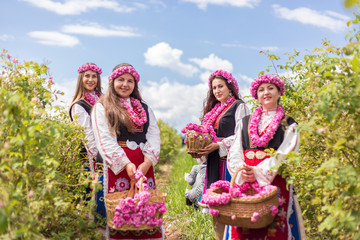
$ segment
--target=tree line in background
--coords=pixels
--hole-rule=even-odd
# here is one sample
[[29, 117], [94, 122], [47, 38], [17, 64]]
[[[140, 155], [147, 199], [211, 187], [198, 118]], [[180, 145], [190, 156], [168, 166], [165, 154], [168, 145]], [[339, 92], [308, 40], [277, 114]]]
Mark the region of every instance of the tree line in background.
[[[93, 229], [97, 224], [89, 220], [88, 215], [94, 203], [90, 201], [86, 204], [86, 187], [97, 189], [102, 186], [92, 179], [82, 167], [82, 162], [78, 154], [78, 147], [83, 137], [81, 129], [70, 122], [66, 110], [53, 105], [57, 95], [62, 93], [51, 89], [53, 83], [46, 66], [33, 62], [21, 63], [3, 50], [1, 54], [0, 99], [0, 239], [69, 239], [97, 237]], [[303, 211], [308, 239], [360, 239], [360, 180], [360, 133], [360, 35], [358, 31], [360, 16], [355, 13], [355, 17], [348, 25], [354, 28], [346, 35], [347, 45], [340, 47], [333, 46], [330, 41], [323, 40], [322, 46], [304, 54], [296, 51], [285, 54], [283, 59], [277, 56], [265, 53], [273, 64], [263, 72], [272, 70], [291, 72], [291, 77], [285, 78], [287, 90], [281, 100], [287, 114], [293, 117], [299, 124], [301, 139], [300, 151], [289, 156], [289, 164], [282, 165], [282, 174], [290, 174], [290, 182], [294, 184]], [[162, 142], [160, 164], [169, 163], [175, 159], [181, 147], [181, 136], [170, 126], [159, 119]], [[346, 0], [345, 7], [358, 7], [358, 0]]]

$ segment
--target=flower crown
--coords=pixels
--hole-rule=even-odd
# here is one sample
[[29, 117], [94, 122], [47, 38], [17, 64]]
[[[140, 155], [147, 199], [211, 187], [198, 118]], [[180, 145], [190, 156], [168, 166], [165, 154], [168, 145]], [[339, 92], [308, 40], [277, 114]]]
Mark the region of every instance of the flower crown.
[[100, 75], [102, 74], [102, 69], [99, 67], [95, 65], [89, 64], [87, 65], [83, 65], [78, 68], [78, 73], [81, 73], [86, 71], [89, 70], [96, 72]]
[[122, 67], [115, 69], [109, 77], [109, 82], [113, 80], [126, 73], [128, 73], [132, 75], [137, 82], [139, 82], [140, 78], [140, 76], [136, 70], [131, 66], [122, 66]]
[[262, 75], [255, 79], [254, 80], [251, 84], [251, 89], [250, 87], [251, 94], [254, 99], [258, 99], [257, 94], [257, 90], [259, 86], [263, 83], [271, 83], [276, 85], [280, 90], [281, 97], [284, 94], [285, 90], [284, 81], [279, 78], [278, 76], [274, 76], [269, 74], [270, 75]]
[[217, 70], [210, 75], [209, 78], [208, 84], [210, 89], [212, 88], [211, 83], [212, 77], [218, 75], [220, 75], [226, 79], [228, 83], [234, 86], [236, 91], [239, 92], [239, 88], [238, 84], [236, 80], [232, 75], [232, 74], [224, 70], [220, 70], [222, 69], [218, 70]]

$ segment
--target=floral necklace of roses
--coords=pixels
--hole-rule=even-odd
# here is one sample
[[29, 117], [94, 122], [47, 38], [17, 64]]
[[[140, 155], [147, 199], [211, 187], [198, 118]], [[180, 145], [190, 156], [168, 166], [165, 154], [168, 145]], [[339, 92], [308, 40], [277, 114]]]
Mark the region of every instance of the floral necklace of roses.
[[231, 104], [235, 101], [235, 97], [233, 96], [232, 96], [228, 98], [224, 104], [218, 103], [212, 108], [212, 110], [207, 113], [204, 117], [202, 123], [202, 125], [206, 126], [207, 125], [213, 126], [217, 118], [227, 106]]
[[265, 131], [265, 133], [260, 137], [258, 132], [259, 122], [261, 118], [262, 110], [262, 106], [256, 108], [254, 112], [251, 116], [251, 120], [249, 126], [249, 132], [250, 138], [253, 144], [259, 147], [264, 147], [274, 136], [276, 131], [280, 125], [281, 124], [281, 120], [283, 119], [285, 115], [284, 108], [280, 105], [278, 105], [275, 115], [272, 119]]
[[[119, 98], [119, 99], [123, 106], [126, 110], [130, 117], [132, 121], [135, 125], [140, 126], [144, 125], [147, 121], [147, 117], [145, 109], [142, 106], [142, 105], [138, 99], [131, 97], [130, 98], [130, 102], [132, 107], [130, 107], [125, 99], [121, 98]], [[136, 111], [133, 110], [136, 109]]]
[[86, 92], [84, 95], [84, 100], [90, 104], [92, 106], [97, 102], [101, 95], [99, 92], [95, 91], [94, 91], [91, 93]]

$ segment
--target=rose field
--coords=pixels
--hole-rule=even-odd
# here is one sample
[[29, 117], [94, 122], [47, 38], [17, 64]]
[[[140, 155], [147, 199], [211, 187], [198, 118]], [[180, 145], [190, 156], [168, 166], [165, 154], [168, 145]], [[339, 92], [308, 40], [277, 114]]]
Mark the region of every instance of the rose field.
[[[66, 109], [56, 105], [56, 99], [62, 93], [53, 89], [54, 82], [46, 65], [15, 58], [5, 48], [1, 53], [0, 98], [0, 239], [101, 239], [101, 234], [97, 230], [101, 223], [95, 222], [89, 217], [96, 201], [87, 201], [87, 197], [91, 197], [91, 193], [86, 193], [87, 188], [98, 190], [102, 187], [83, 167], [78, 153], [80, 144], [83, 138], [82, 129], [71, 122]], [[360, 77], [360, 50], [359, 15], [355, 15], [354, 20], [349, 21], [350, 32], [344, 37], [348, 43], [344, 46], [335, 46], [326, 39], [316, 48], [307, 52], [294, 51], [277, 57], [266, 52], [259, 52], [269, 59], [269, 67], [258, 74], [277, 73], [284, 80], [287, 89], [281, 101], [286, 113], [298, 121], [301, 140], [299, 152], [288, 155], [288, 161], [280, 166], [280, 174], [288, 176], [288, 183], [293, 184], [300, 203], [307, 235], [307, 239], [316, 240], [331, 239], [360, 239]], [[201, 213], [201, 208], [197, 210], [185, 204], [185, 190], [190, 187], [184, 179], [184, 174], [189, 173], [196, 160], [189, 155], [181, 143], [181, 134], [163, 120], [158, 120], [161, 136], [161, 149], [160, 160], [156, 167], [156, 175], [158, 190], [167, 193], [166, 205], [167, 211], [163, 216], [165, 239], [213, 239], [212, 215]], [[287, 72], [291, 76], [285, 79], [281, 73]], [[345, 1], [349, 6], [358, 1]], [[256, 106], [255, 100], [251, 105]]]

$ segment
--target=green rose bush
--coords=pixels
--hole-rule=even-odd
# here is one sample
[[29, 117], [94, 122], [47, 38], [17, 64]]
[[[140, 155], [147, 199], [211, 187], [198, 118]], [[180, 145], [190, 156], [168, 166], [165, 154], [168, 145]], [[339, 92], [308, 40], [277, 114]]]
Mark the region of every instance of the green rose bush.
[[83, 161], [79, 156], [79, 146], [83, 138], [82, 129], [69, 121], [67, 110], [53, 105], [56, 98], [61, 93], [52, 89], [53, 81], [48, 74], [48, 68], [44, 65], [29, 61], [22, 63], [4, 50], [1, 53], [0, 100], [0, 239], [85, 239], [97, 236], [93, 229], [97, 226], [88, 215], [94, 204], [93, 201], [86, 201], [90, 194], [86, 195], [86, 188], [99, 188], [99, 184], [93, 181], [89, 173], [83, 166]]
[[327, 40], [323, 40], [322, 46], [304, 54], [296, 51], [285, 54], [285, 62], [280, 57], [268, 54], [268, 58], [274, 63], [266, 71], [273, 67], [287, 73], [286, 82], [287, 91], [282, 99], [282, 103], [285, 108], [285, 112], [299, 123], [299, 129], [301, 136], [300, 153], [289, 155], [290, 163], [283, 167], [283, 173], [291, 176], [290, 183], [294, 183], [295, 187], [303, 212], [308, 239], [360, 239], [360, 213], [359, 209], [360, 205], [360, 90], [360, 34], [357, 30], [360, 16], [355, 13], [355, 19], [347, 23], [355, 27], [346, 36], [347, 44], [342, 47], [336, 47]]

